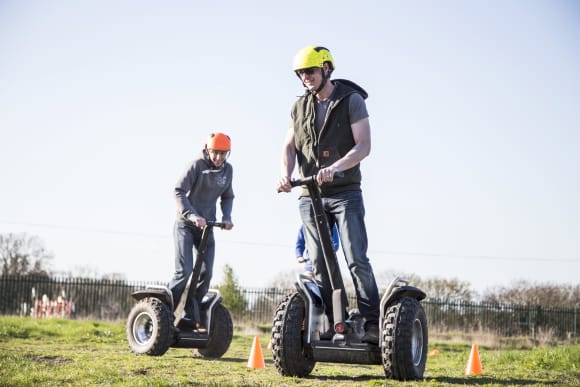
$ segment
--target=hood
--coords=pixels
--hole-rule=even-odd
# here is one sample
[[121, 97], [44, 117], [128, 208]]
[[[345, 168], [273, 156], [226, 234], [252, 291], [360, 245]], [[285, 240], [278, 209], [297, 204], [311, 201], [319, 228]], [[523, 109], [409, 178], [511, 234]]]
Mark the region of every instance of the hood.
[[355, 90], [357, 92], [366, 100], [368, 97], [368, 93], [360, 86], [353, 82], [349, 80], [343, 79], [334, 79], [330, 81], [333, 83], [331, 84], [335, 85], [338, 83], [351, 88]]

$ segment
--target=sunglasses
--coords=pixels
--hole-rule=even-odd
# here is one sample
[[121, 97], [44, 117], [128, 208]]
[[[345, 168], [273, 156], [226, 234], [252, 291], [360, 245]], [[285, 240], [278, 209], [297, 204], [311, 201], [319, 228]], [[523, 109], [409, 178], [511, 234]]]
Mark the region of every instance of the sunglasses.
[[301, 69], [296, 71], [296, 73], [300, 76], [304, 75], [304, 74], [308, 75], [312, 75], [320, 68], [318, 67], [309, 67], [311, 68]]

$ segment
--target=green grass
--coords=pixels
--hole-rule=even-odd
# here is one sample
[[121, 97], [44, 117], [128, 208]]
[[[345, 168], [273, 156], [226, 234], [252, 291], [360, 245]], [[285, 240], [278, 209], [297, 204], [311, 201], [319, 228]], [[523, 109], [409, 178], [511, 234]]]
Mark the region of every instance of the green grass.
[[170, 348], [166, 354], [160, 357], [137, 356], [131, 353], [126, 343], [124, 323], [6, 317], [0, 317], [0, 386], [72, 386], [91, 385], [124, 386], [238, 385], [249, 386], [261, 385], [336, 386], [445, 386], [468, 385], [493, 386], [580, 386], [580, 344], [530, 349], [489, 348], [478, 346], [484, 374], [475, 376], [464, 376], [471, 346], [467, 344], [432, 341], [429, 350], [438, 349], [440, 354], [428, 358], [425, 379], [420, 382], [401, 382], [385, 379], [382, 366], [318, 363], [310, 376], [302, 379], [282, 377], [276, 372], [270, 352], [266, 348], [269, 338], [267, 333], [259, 333], [267, 369], [249, 369], [247, 365], [254, 334], [236, 331], [230, 350], [220, 360], [208, 360], [198, 356], [190, 349]]

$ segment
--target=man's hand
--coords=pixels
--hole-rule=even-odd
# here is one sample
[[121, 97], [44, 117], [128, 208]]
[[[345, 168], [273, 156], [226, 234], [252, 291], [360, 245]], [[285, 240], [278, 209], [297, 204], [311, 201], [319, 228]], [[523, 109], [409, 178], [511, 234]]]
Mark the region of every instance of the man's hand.
[[316, 178], [317, 181], [319, 185], [326, 182], [332, 182], [334, 178], [335, 173], [339, 172], [338, 171], [333, 165], [330, 166], [322, 169], [318, 171]]
[[287, 176], [283, 177], [282, 177], [277, 184], [277, 192], [291, 192], [292, 187], [290, 183], [291, 183], [291, 178]]
[[205, 218], [193, 214], [189, 214], [187, 218], [197, 227], [201, 229], [202, 229], [206, 226], [206, 222]]
[[224, 229], [229, 230], [231, 230], [234, 226], [232, 222], [230, 221], [223, 221], [223, 222], [225, 225]]

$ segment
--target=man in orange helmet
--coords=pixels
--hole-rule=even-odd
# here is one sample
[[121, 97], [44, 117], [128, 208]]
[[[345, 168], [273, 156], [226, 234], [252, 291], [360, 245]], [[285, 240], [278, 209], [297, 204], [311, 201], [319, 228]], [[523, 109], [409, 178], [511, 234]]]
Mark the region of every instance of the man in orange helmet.
[[[227, 162], [231, 149], [231, 142], [229, 136], [220, 132], [210, 134], [200, 157], [189, 164], [177, 182], [174, 189], [178, 209], [174, 229], [175, 259], [175, 273], [169, 285], [175, 306], [180, 299], [185, 288], [187, 281], [193, 270], [194, 260], [193, 249], [199, 249], [203, 229], [206, 225], [206, 220], [216, 221], [216, 205], [219, 198], [222, 216], [222, 222], [226, 225], [225, 229], [230, 230], [234, 227], [231, 218], [234, 195], [232, 187], [233, 169], [232, 165]], [[208, 243], [199, 281], [196, 287], [195, 296], [199, 303], [209, 288], [212, 276], [215, 252], [215, 240], [211, 233]], [[188, 299], [185, 310], [189, 310], [190, 303]]]
[[[305, 93], [294, 103], [291, 113], [292, 121], [283, 145], [281, 168], [281, 178], [278, 183], [278, 191], [291, 192], [291, 176], [297, 162], [301, 177], [315, 175], [320, 188], [323, 205], [331, 227], [336, 224], [340, 240], [356, 291], [358, 308], [365, 319], [365, 335], [362, 340], [369, 343], [379, 344], [379, 306], [380, 302], [376, 281], [367, 253], [367, 234], [364, 220], [365, 210], [362, 196], [360, 162], [369, 155], [371, 147], [370, 126], [365, 101], [367, 93], [354, 82], [342, 79], [331, 80], [331, 75], [336, 65], [328, 49], [320, 46], [306, 46], [294, 56], [293, 70], [305, 88]], [[299, 200], [299, 208], [304, 227], [307, 245], [317, 279], [321, 284], [322, 297], [327, 308], [332, 305], [332, 288], [325, 266], [322, 248], [317, 236], [317, 229], [308, 191], [304, 190]], [[333, 314], [327, 309], [326, 314], [331, 318]]]

